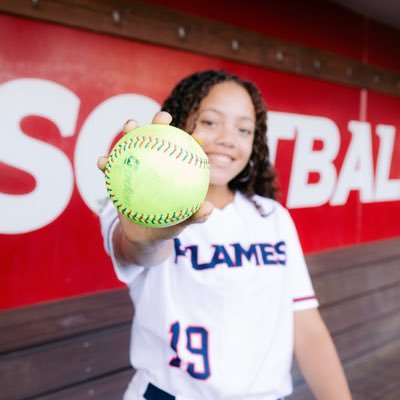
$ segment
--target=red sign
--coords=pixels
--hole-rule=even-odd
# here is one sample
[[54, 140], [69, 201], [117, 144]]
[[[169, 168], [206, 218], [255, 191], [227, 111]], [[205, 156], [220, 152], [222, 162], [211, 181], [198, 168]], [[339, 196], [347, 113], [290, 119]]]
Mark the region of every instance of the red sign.
[[0, 289], [0, 308], [7, 308], [117, 287], [118, 283], [103, 247], [97, 215], [102, 200], [106, 195], [102, 174], [96, 168], [97, 156], [108, 153], [125, 119], [136, 118], [141, 123], [147, 123], [176, 82], [194, 71], [211, 68], [227, 69], [257, 83], [269, 108], [269, 140], [272, 158], [279, 172], [284, 204], [294, 217], [305, 253], [400, 235], [400, 198], [399, 121], [400, 99], [325, 82], [251, 66], [23, 19], [0, 15], [0, 106], [0, 246], [2, 255]]

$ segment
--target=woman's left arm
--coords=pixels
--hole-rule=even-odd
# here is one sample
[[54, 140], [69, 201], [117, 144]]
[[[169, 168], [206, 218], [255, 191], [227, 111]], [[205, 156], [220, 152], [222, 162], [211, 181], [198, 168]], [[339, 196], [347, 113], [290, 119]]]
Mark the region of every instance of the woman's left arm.
[[333, 342], [326, 326], [321, 317], [318, 308], [294, 312], [294, 349], [297, 362], [312, 392], [318, 400], [351, 400], [351, 395], [346, 378]]

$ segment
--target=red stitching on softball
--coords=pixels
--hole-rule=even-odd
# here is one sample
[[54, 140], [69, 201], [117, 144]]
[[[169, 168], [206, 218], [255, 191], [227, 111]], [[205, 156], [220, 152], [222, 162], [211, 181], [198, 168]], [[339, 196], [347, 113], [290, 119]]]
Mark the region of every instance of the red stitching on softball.
[[[200, 157], [196, 153], [195, 155], [182, 147], [172, 143], [168, 141], [166, 142], [162, 138], [161, 140], [161, 145], [157, 149], [158, 152], [164, 147], [163, 153], [165, 153], [173, 147], [172, 152], [168, 155], [172, 156], [178, 149], [181, 152], [174, 158], [179, 159], [180, 157], [182, 161], [186, 161], [190, 165], [194, 159], [194, 164], [196, 167], [199, 163], [201, 168], [209, 168], [209, 161]], [[137, 136], [127, 140], [119, 145], [109, 157], [109, 162], [111, 163], [115, 162], [114, 158], [117, 158], [117, 154], [121, 154], [124, 150], [125, 152], [127, 147], [131, 149], [132, 143], [136, 149], [136, 147], [142, 148], [144, 145], [146, 149], [150, 144], [154, 142], [150, 149], [156, 148], [160, 143], [158, 138], [148, 137], [143, 136], [138, 138]], [[167, 142], [167, 147], [164, 146]], [[184, 157], [182, 158], [183, 153]]]

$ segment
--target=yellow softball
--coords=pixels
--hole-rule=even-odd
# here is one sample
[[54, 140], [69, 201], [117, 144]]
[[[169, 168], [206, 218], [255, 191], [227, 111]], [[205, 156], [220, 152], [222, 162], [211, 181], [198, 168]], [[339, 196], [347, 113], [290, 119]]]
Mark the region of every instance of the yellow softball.
[[144, 226], [157, 227], [165, 227], [174, 225], [183, 221], [188, 218], [198, 210], [203, 203], [208, 190], [210, 175], [210, 165], [207, 157], [199, 144], [187, 133], [180, 129], [168, 125], [156, 124], [150, 124], [135, 129], [129, 132], [120, 139], [114, 147], [109, 155], [105, 170], [105, 180], [108, 195], [119, 212], [134, 222]]

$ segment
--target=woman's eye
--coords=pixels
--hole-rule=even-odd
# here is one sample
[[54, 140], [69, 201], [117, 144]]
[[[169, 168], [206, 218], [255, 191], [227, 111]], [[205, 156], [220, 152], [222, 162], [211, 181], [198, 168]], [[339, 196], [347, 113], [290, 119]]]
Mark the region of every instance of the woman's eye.
[[244, 134], [247, 135], [251, 135], [253, 132], [253, 130], [245, 128], [239, 128], [239, 131]]
[[200, 123], [205, 126], [211, 127], [216, 125], [216, 122], [212, 120], [201, 120]]

